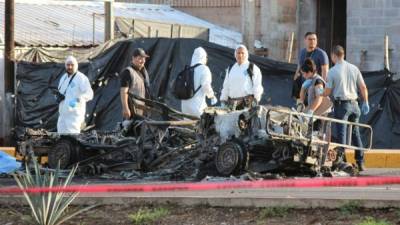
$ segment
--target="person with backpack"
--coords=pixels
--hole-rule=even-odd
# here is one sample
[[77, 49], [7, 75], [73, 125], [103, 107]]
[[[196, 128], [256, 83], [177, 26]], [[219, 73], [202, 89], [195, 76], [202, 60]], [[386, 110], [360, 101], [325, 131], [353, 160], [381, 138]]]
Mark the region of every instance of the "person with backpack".
[[[211, 72], [207, 65], [207, 52], [201, 47], [199, 47], [194, 50], [191, 61], [190, 67], [185, 68], [188, 71], [184, 71], [180, 73], [183, 76], [188, 76], [187, 80], [189, 84], [187, 88], [191, 89], [186, 96], [182, 93], [181, 104], [181, 111], [186, 114], [188, 114], [200, 117], [207, 105], [205, 97], [211, 99], [211, 104], [214, 105], [217, 103], [217, 99], [214, 94], [214, 92], [211, 85], [212, 81], [212, 77]], [[185, 89], [181, 86], [180, 88], [177, 87], [173, 89], [181, 91]], [[189, 97], [190, 98], [185, 99], [184, 97]]]
[[236, 48], [235, 53], [236, 63], [228, 69], [226, 74], [221, 93], [220, 102], [221, 100], [221, 106], [225, 107], [225, 106], [233, 110], [238, 110], [256, 105], [260, 102], [263, 92], [262, 79], [262, 75], [260, 69], [253, 63], [249, 62], [248, 57], [249, 57], [247, 48], [243, 45], [240, 45]]
[[135, 100], [129, 97], [128, 93], [135, 95], [139, 97], [146, 98], [146, 93], [148, 93], [150, 84], [148, 74], [145, 65], [146, 59], [149, 57], [141, 47], [134, 49], [131, 61], [131, 65], [123, 69], [121, 73], [120, 80], [120, 95], [122, 107], [122, 115], [124, 120], [130, 120], [138, 116], [141, 117], [145, 115], [144, 108], [145, 110], [144, 102]]

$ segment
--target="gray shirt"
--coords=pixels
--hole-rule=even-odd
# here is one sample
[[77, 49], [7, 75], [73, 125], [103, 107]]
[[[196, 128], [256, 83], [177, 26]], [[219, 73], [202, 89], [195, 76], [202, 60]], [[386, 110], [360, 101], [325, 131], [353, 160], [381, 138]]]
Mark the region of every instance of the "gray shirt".
[[337, 62], [334, 67], [333, 67], [328, 71], [327, 84], [327, 88], [331, 88], [333, 97], [337, 100], [356, 100], [358, 97], [357, 91], [359, 86], [365, 84], [363, 78], [359, 69], [355, 65], [351, 64], [344, 60]]

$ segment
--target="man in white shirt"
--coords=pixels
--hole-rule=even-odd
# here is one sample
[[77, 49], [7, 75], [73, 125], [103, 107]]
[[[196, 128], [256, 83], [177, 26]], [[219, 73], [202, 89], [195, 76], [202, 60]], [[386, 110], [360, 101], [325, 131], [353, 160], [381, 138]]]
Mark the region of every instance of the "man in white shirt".
[[235, 53], [236, 63], [231, 67], [226, 76], [224, 81], [222, 90], [220, 98], [222, 105], [225, 105], [234, 110], [238, 110], [258, 104], [261, 99], [263, 92], [262, 79], [262, 75], [260, 70], [257, 66], [253, 64], [248, 61], [248, 57], [249, 57], [247, 48], [243, 45], [240, 45], [236, 48]]

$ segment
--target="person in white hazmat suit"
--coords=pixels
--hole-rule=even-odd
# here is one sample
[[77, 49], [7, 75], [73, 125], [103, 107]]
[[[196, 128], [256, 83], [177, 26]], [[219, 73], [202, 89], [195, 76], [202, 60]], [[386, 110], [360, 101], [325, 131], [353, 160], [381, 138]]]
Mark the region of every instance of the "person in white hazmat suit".
[[58, 89], [59, 93], [65, 96], [64, 100], [61, 101], [59, 105], [59, 115], [57, 125], [57, 133], [66, 133], [75, 134], [80, 133], [82, 125], [85, 119], [86, 107], [86, 102], [90, 101], [93, 97], [93, 91], [91, 87], [90, 83], [87, 77], [82, 73], [78, 71], [78, 63], [75, 57], [71, 56], [67, 56], [65, 63], [66, 73], [62, 76], [59, 82]]
[[207, 52], [201, 47], [199, 47], [194, 50], [191, 61], [191, 67], [197, 64], [201, 64], [194, 69], [194, 83], [195, 91], [201, 84], [201, 87], [192, 98], [185, 100], [181, 100], [181, 108], [183, 113], [193, 115], [199, 117], [201, 116], [203, 112], [207, 105], [205, 97], [211, 99], [211, 104], [214, 105], [217, 103], [217, 99], [214, 94], [214, 92], [211, 85], [212, 81], [212, 77], [211, 72], [207, 65], [206, 66], [207, 60]]
[[230, 108], [233, 110], [240, 110], [244, 108], [248, 108], [260, 102], [263, 92], [262, 79], [262, 75], [260, 69], [254, 64], [249, 62], [248, 58], [249, 56], [247, 48], [243, 45], [238, 45], [235, 52], [236, 63], [230, 68], [227, 71], [220, 97], [221, 106]]

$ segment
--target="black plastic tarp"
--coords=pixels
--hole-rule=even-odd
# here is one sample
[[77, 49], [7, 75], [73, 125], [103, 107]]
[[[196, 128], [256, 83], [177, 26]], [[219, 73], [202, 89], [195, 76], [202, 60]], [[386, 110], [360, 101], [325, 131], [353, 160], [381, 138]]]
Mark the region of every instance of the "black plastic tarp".
[[[119, 92], [119, 82], [118, 73], [130, 63], [133, 48], [140, 47], [144, 48], [150, 57], [146, 64], [150, 76], [152, 94], [169, 105], [179, 110], [180, 106], [179, 101], [172, 96], [171, 92], [172, 82], [179, 71], [183, 69], [185, 64], [189, 64], [194, 48], [201, 46], [208, 52], [208, 64], [213, 75], [213, 88], [219, 97], [226, 68], [234, 62], [234, 50], [201, 40], [193, 39], [180, 39], [151, 38], [122, 41], [117, 43], [104, 52], [91, 59], [88, 63], [79, 64], [79, 70], [88, 76], [95, 92], [95, 98], [88, 103], [86, 125], [95, 125], [95, 129], [102, 130], [109, 130], [114, 128], [118, 122], [122, 120]], [[50, 63], [36, 64], [29, 62], [19, 62], [17, 69], [17, 78], [18, 82], [17, 95], [17, 110], [16, 123], [18, 127], [43, 128], [50, 130], [55, 130], [58, 113], [57, 105], [49, 87], [56, 87], [61, 76], [64, 72], [64, 64]], [[374, 131], [373, 142], [374, 148], [400, 148], [400, 81], [395, 82], [391, 80], [390, 73], [383, 71], [362, 73], [369, 89], [371, 112], [367, 117], [362, 117], [362, 122], [372, 125]], [[262, 104], [267, 104], [289, 106], [293, 106], [293, 101], [290, 97], [292, 80], [296, 65], [279, 62], [265, 58], [251, 55], [250, 60], [259, 66], [263, 75], [264, 93], [262, 97]]]

